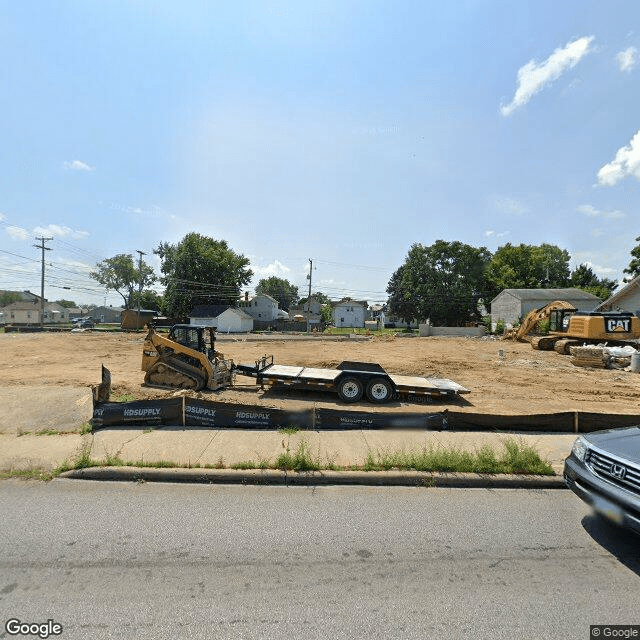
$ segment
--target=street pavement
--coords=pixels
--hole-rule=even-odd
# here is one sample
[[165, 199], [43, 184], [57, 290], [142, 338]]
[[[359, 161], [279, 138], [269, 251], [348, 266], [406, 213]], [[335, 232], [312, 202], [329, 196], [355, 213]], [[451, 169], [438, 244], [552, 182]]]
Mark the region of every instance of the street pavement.
[[11, 617], [26, 622], [54, 621], [63, 626], [62, 640], [213, 638], [306, 640], [337, 638], [376, 640], [470, 639], [514, 640], [589, 639], [591, 624], [638, 624], [640, 555], [636, 537], [591, 515], [588, 506], [568, 491], [547, 491], [388, 487], [298, 487], [195, 485], [147, 483], [77, 482], [59, 479], [49, 483], [9, 480], [0, 484], [0, 634]]

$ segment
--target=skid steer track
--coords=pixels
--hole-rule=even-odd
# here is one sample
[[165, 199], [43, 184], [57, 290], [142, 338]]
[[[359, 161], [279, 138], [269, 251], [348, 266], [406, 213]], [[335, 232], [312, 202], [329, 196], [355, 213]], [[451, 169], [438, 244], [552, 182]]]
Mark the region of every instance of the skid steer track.
[[206, 378], [197, 368], [190, 365], [175, 358], [168, 357], [154, 364], [147, 372], [144, 379], [144, 385], [166, 389], [191, 389], [197, 391], [203, 389], [206, 383]]

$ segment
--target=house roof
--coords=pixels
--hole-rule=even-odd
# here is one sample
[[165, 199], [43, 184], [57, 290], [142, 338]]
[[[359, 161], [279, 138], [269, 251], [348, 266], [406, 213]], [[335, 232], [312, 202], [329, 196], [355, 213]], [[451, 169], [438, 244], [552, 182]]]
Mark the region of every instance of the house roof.
[[4, 307], [5, 310], [35, 310], [39, 311], [40, 307], [39, 299], [38, 301], [28, 302], [30, 301], [17, 301], [10, 304]]
[[362, 301], [354, 300], [346, 298], [336, 302], [331, 302], [331, 306], [334, 308], [345, 305], [352, 306], [361, 306], [368, 309], [368, 301]]
[[190, 318], [214, 318], [219, 316], [223, 312], [227, 309], [230, 308], [228, 304], [218, 304], [214, 305], [200, 305], [194, 306], [190, 313], [188, 314]]
[[252, 321], [253, 323], [253, 317], [246, 313], [246, 312], [239, 308], [233, 307], [228, 307], [225, 311], [233, 312], [236, 315], [243, 319], [248, 319]]
[[613, 305], [618, 303], [637, 288], [640, 288], [640, 276], [637, 276], [619, 290], [611, 295], [607, 300], [598, 305], [597, 309], [605, 308], [609, 308]]
[[92, 314], [96, 314], [96, 313], [105, 311], [109, 312], [120, 313], [125, 310], [124, 307], [112, 307], [100, 306], [87, 310]]
[[[157, 310], [151, 309], [142, 309], [142, 308], [139, 310], [140, 314], [150, 315], [148, 314], [157, 315]], [[139, 312], [137, 308], [132, 308], [130, 309], [125, 309], [121, 312], [124, 313], [130, 313], [135, 315]]]
[[[41, 296], [32, 293], [28, 290], [18, 291], [12, 290], [8, 290], [0, 289], [0, 295], [8, 293], [11, 293], [19, 295], [21, 301], [27, 301], [29, 302], [34, 300], [39, 301]], [[45, 302], [47, 301], [45, 297]]]
[[505, 289], [491, 301], [493, 303], [497, 298], [506, 293], [524, 302], [529, 301], [549, 301], [566, 299], [575, 300], [581, 300], [587, 302], [599, 302], [600, 300], [597, 296], [577, 288], [560, 288], [556, 289], [550, 288], [548, 289]]
[[266, 298], [271, 301], [277, 305], [279, 303], [273, 297], [265, 293], [261, 293], [253, 295], [247, 298], [243, 296], [242, 295], [239, 299], [240, 302], [245, 301], [250, 301], [254, 300], [258, 298]]

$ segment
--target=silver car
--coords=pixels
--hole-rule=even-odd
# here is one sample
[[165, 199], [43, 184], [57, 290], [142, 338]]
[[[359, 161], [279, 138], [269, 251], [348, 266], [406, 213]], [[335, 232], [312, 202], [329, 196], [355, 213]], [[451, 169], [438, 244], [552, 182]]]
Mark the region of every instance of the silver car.
[[619, 525], [640, 532], [640, 426], [634, 426], [590, 433], [578, 437], [573, 446], [570, 456], [565, 460], [564, 477], [566, 485], [578, 496], [593, 507], [596, 512]]

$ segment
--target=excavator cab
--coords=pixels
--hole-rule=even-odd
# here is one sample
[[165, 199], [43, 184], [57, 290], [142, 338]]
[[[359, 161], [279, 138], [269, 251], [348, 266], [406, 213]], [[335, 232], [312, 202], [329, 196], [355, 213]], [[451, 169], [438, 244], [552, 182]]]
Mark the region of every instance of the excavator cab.
[[549, 331], [556, 332], [565, 332], [568, 330], [570, 317], [575, 313], [575, 309], [555, 309], [550, 312], [549, 319]]

